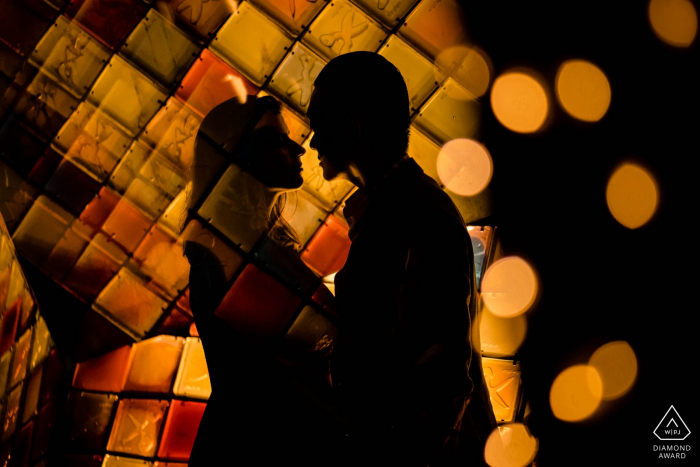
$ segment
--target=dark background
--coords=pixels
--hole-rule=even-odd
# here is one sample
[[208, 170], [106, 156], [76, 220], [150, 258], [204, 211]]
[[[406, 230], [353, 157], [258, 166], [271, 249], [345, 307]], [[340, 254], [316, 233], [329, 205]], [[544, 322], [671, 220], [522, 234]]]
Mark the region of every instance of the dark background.
[[[551, 120], [543, 132], [532, 135], [513, 134], [497, 122], [485, 95], [483, 141], [493, 157], [494, 225], [498, 225], [505, 255], [521, 255], [535, 267], [540, 280], [540, 298], [529, 314], [528, 336], [521, 350], [524, 388], [531, 404], [530, 428], [540, 440], [539, 465], [647, 465], [697, 462], [696, 452], [690, 451], [685, 460], [658, 460], [652, 445], [662, 444], [652, 433], [670, 405], [674, 405], [692, 433], [683, 443], [700, 450], [692, 432], [698, 428], [696, 368], [698, 264], [694, 223], [696, 214], [698, 106], [698, 37], [688, 50], [666, 45], [653, 34], [647, 15], [648, 2], [516, 2], [463, 0], [471, 40], [483, 48], [493, 61], [495, 76], [515, 66], [528, 66], [540, 74], [550, 87]], [[596, 347], [613, 340], [625, 340], [635, 349], [639, 365], [637, 383], [624, 398], [604, 405], [590, 421], [571, 424], [555, 420], [549, 407], [549, 390], [556, 375], [570, 365], [586, 362]], [[599, 123], [583, 123], [565, 114], [552, 93], [558, 65], [570, 58], [587, 59], [603, 69], [613, 89], [610, 109]], [[605, 183], [617, 165], [625, 159], [639, 163], [654, 175], [660, 190], [660, 203], [652, 222], [632, 231], [618, 224], [606, 208]]]

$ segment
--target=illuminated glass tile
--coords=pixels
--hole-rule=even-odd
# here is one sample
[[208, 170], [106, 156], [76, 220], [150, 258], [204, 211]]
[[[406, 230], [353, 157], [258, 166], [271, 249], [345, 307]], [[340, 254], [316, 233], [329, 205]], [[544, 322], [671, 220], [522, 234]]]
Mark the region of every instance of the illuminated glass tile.
[[189, 264], [183, 253], [182, 243], [178, 241], [156, 225], [154, 225], [134, 253], [134, 260], [140, 266], [144, 273], [150, 276], [153, 282], [164, 290], [166, 294], [174, 297], [180, 291], [186, 287], [189, 277]]
[[64, 159], [54, 173], [45, 186], [46, 191], [61, 201], [71, 209], [73, 213], [80, 213], [87, 204], [93, 198], [100, 188], [100, 184], [98, 180], [68, 159]]
[[5, 414], [3, 422], [2, 438], [0, 442], [3, 442], [13, 434], [16, 428], [19, 416], [21, 393], [22, 395], [23, 384], [21, 383], [11, 391], [7, 397], [5, 405]]
[[216, 315], [223, 319], [237, 331], [244, 335], [259, 337], [273, 337], [281, 335], [301, 305], [301, 298], [295, 295], [287, 288], [253, 264], [249, 264], [238, 277], [231, 288], [227, 293], [216, 311]]
[[29, 461], [30, 449], [34, 424], [33, 420], [20, 429], [15, 437], [13, 444], [13, 449], [12, 458], [16, 465], [21, 466], [29, 466]]
[[311, 306], [307, 305], [303, 309], [285, 336], [285, 340], [294, 347], [306, 352], [315, 352], [327, 349], [332, 345], [338, 334], [338, 329], [325, 315]]
[[9, 386], [13, 387], [21, 381], [23, 380], [27, 372], [27, 365], [29, 358], [30, 346], [32, 338], [32, 330], [30, 327], [19, 339], [14, 354], [12, 368], [10, 374]]
[[118, 194], [106, 187], [102, 187], [95, 197], [90, 201], [82, 212], [79, 218], [81, 222], [95, 229], [100, 229], [105, 221], [109, 216], [118, 203], [121, 198]]
[[26, 423], [35, 413], [38, 407], [38, 403], [40, 392], [42, 373], [41, 366], [37, 371], [33, 372], [29, 378], [27, 383], [22, 417], [22, 423]]
[[[399, 29], [398, 34], [416, 47], [430, 59], [446, 70], [450, 70], [460, 65], [463, 55], [459, 55], [458, 49], [467, 45], [467, 33], [465, 13], [462, 7], [454, 0], [424, 0], [418, 4]], [[436, 61], [442, 51], [443, 55]], [[457, 54], [451, 54], [453, 50]]]
[[206, 406], [206, 402], [198, 402], [173, 400], [170, 406], [157, 455], [161, 459], [188, 461], [200, 423]]
[[315, 272], [321, 276], [325, 276], [339, 271], [345, 263], [350, 247], [351, 242], [348, 236], [348, 227], [331, 214], [317, 231], [312, 239], [308, 242], [301, 255], [301, 259]]
[[375, 18], [389, 28], [393, 28], [406, 14], [418, 0], [353, 0], [359, 5], [365, 9], [371, 16]]
[[28, 54], [49, 26], [50, 22], [24, 6], [23, 3], [17, 0], [0, 0], [0, 40], [9, 46], [18, 53], [24, 56]]
[[119, 246], [112, 242], [103, 233], [98, 233], [91, 241], [72, 268], [64, 278], [62, 283], [82, 297], [89, 299], [96, 297], [102, 289], [117, 272], [121, 266], [126, 261], [127, 256]]
[[309, 0], [252, 0], [250, 1], [272, 18], [284, 26], [292, 35], [297, 36], [311, 22], [318, 12], [326, 5], [327, 1]]
[[163, 214], [159, 220], [159, 224], [170, 231], [174, 235], [178, 235], [181, 231], [185, 218], [187, 206], [187, 193], [185, 189], [177, 195], [164, 211]]
[[5, 303], [2, 309], [7, 309], [11, 307], [15, 300], [20, 299], [26, 283], [20, 264], [15, 258], [11, 263], [11, 273], [6, 295]]
[[145, 140], [162, 154], [166, 156], [182, 170], [188, 170], [193, 161], [195, 137], [202, 121], [201, 117], [175, 98], [171, 97], [165, 106], [161, 108], [154, 118], [150, 121], [142, 135]]
[[17, 326], [19, 319], [21, 304], [19, 300], [16, 300], [4, 313], [2, 322], [0, 326], [0, 354], [4, 353], [14, 345], [17, 331]]
[[317, 199], [319, 203], [325, 210], [330, 211], [334, 209], [353, 187], [352, 183], [348, 181], [339, 179], [328, 181], [323, 178], [323, 170], [319, 164], [318, 152], [310, 147], [310, 142], [313, 134], [302, 144], [306, 151], [301, 159], [303, 170], [302, 174], [304, 181], [303, 188]]
[[9, 379], [10, 367], [13, 360], [13, 348], [8, 348], [2, 355], [0, 359], [0, 400], [4, 399], [4, 397], [8, 388], [7, 384]]
[[436, 79], [437, 71], [430, 61], [426, 59], [398, 37], [392, 35], [385, 45], [380, 50], [379, 54], [383, 56], [398, 68], [402, 75], [406, 84], [409, 95], [410, 108], [412, 112], [420, 107], [423, 102], [438, 85], [438, 81]]
[[161, 153], [156, 150], [149, 158], [141, 168], [139, 172], [139, 176], [152, 184], [159, 189], [164, 192], [172, 199], [185, 188], [186, 180], [186, 176], [184, 171]]
[[[181, 241], [191, 241], [199, 244], [205, 247], [216, 256], [218, 260], [221, 264], [227, 281], [230, 281], [243, 263], [243, 258], [223, 241], [210, 231], [202, 226], [197, 220], [192, 220], [187, 225], [181, 236]], [[188, 304], [185, 311], [189, 309]]]
[[23, 256], [37, 266], [41, 266], [45, 261], [55, 246], [60, 240], [75, 218], [65, 210], [42, 194], [32, 206], [16, 230], [13, 235], [14, 245]]
[[130, 330], [125, 326], [109, 315], [98, 306], [93, 305], [86, 310], [80, 323], [77, 335], [81, 336], [76, 348], [75, 353], [77, 361], [82, 361], [99, 356], [125, 345], [131, 345], [139, 338]]
[[130, 367], [124, 388], [125, 391], [135, 391], [165, 393], [169, 393], [177, 371], [185, 341], [183, 337], [167, 336], [160, 335], [137, 343], [132, 346], [132, 352], [130, 358]]
[[310, 127], [305, 121], [297, 116], [297, 114], [284, 105], [281, 105], [281, 113], [289, 130], [289, 138], [301, 145], [306, 140], [310, 133]]
[[180, 331], [187, 330], [192, 322], [192, 317], [178, 308], [178, 307], [173, 306], [167, 314], [167, 315], [157, 326], [153, 332], [154, 335], [169, 334], [167, 335], [176, 334], [180, 334]]
[[18, 324], [18, 332], [23, 332], [33, 322], [37, 310], [35, 298], [33, 296], [27, 284], [23, 292], [21, 306], [20, 318]]
[[103, 67], [110, 55], [109, 51], [89, 34], [65, 16], [61, 15], [56, 19], [54, 26], [49, 29], [29, 57], [30, 62], [41, 68], [43, 72], [52, 76], [78, 97], [82, 97], [88, 90]]
[[287, 247], [282, 246], [268, 237], [264, 239], [255, 251], [254, 257], [257, 263], [262, 265], [264, 269], [271, 272], [277, 277], [294, 290], [298, 291], [304, 295], [310, 295], [318, 286], [319, 279], [300, 259], [297, 252]]
[[208, 400], [212, 391], [208, 368], [206, 362], [204, 350], [200, 339], [195, 337], [187, 337], [182, 357], [173, 389], [173, 393], [177, 396]]
[[33, 438], [31, 458], [35, 460], [41, 457], [47, 452], [51, 438], [55, 431], [53, 428], [57, 410], [54, 402], [51, 401], [40, 409], [38, 416], [35, 420], [35, 426]]
[[49, 147], [44, 152], [44, 153], [31, 170], [26, 179], [27, 182], [37, 187], [43, 186], [58, 166], [63, 157], [58, 153]]
[[129, 146], [131, 139], [120, 125], [111, 119], [103, 112], [87, 102], [82, 102], [64, 125], [52, 142], [52, 147], [95, 176], [100, 181], [104, 181], [122, 155], [124, 154]]
[[167, 94], [160, 86], [128, 64], [124, 59], [115, 54], [111, 59], [101, 74], [97, 79], [87, 98], [94, 104], [98, 105], [101, 110], [128, 129], [133, 134], [138, 133], [148, 122], [166, 100]]
[[324, 66], [326, 62], [297, 42], [277, 70], [269, 84], [269, 90], [298, 112], [305, 114], [309, 103], [314, 81]]
[[78, 105], [78, 99], [64, 89], [46, 74], [39, 72], [21, 95], [20, 99], [15, 106], [15, 112], [19, 113], [26, 124], [31, 127], [44, 137], [50, 138], [54, 136]]
[[72, 382], [72, 388], [90, 391], [96, 391], [118, 393], [122, 391], [126, 379], [131, 351], [131, 346], [123, 346], [101, 356], [77, 363]]
[[39, 406], [43, 406], [51, 400], [55, 399], [60, 385], [62, 384], [65, 368], [60, 358], [56, 349], [52, 349], [47, 357], [44, 361], [42, 369], [42, 381], [40, 393]]
[[367, 16], [364, 12], [345, 0], [334, 0], [317, 16], [304, 36], [302, 40], [328, 60], [336, 56], [355, 51], [368, 51], [375, 52], [388, 33], [381, 26]]
[[480, 286], [481, 278], [486, 269], [493, 237], [493, 228], [489, 226], [468, 226], [468, 230], [472, 243], [475, 267], [477, 285], [478, 289]]
[[258, 88], [207, 49], [204, 49], [185, 77], [176, 93], [177, 97], [203, 118], [211, 110], [219, 104], [236, 96], [242, 100], [248, 95], [254, 95], [258, 93]]
[[513, 422], [518, 402], [521, 373], [521, 369], [520, 364], [510, 360], [504, 360], [482, 357], [482, 365], [485, 379], [488, 389], [492, 406], [496, 420], [500, 422]]
[[118, 0], [106, 2], [101, 0], [72, 0], [65, 12], [69, 18], [73, 19], [110, 48], [115, 49], [119, 44], [133, 28], [149, 7], [146, 3], [138, 0]]
[[216, 0], [212, 1], [204, 0], [158, 0], [158, 7], [162, 12], [164, 8], [168, 13], [163, 13], [169, 18], [175, 18], [177, 25], [185, 30], [190, 32], [201, 40], [207, 40], [219, 27], [235, 9], [235, 3], [226, 1]]
[[152, 222], [147, 215], [142, 212], [129, 201], [123, 197], [114, 209], [103, 225], [103, 231], [114, 241], [118, 243], [130, 252], [134, 250], [145, 235], [150, 227]]
[[31, 347], [31, 351], [29, 359], [29, 367], [30, 371], [34, 371], [37, 366], [42, 363], [49, 354], [54, 345], [46, 323], [43, 317], [39, 316], [36, 325], [33, 337], [33, 341]]
[[92, 393], [79, 391], [71, 391], [66, 402], [66, 411], [69, 428], [68, 440], [73, 449], [104, 450], [110, 430], [110, 423], [114, 409], [118, 400], [117, 395]]
[[435, 180], [439, 184], [441, 184], [437, 171], [437, 158], [441, 148], [427, 136], [411, 125], [408, 149], [407, 154], [416, 161], [426, 174]]
[[138, 173], [143, 165], [151, 154], [152, 149], [140, 141], [135, 139], [124, 156], [116, 167], [109, 179], [109, 185], [117, 191], [122, 194], [124, 193]]
[[35, 132], [20, 122], [12, 123], [8, 120], [0, 130], [0, 151], [7, 162], [20, 176], [24, 176], [29, 173], [44, 152], [46, 145]]
[[302, 244], [306, 243], [320, 226], [328, 214], [317, 206], [314, 198], [303, 190], [296, 192], [296, 203], [293, 196], [289, 199], [286, 207], [283, 213], [284, 216], [296, 233]]
[[156, 449], [160, 430], [169, 401], [142, 399], [121, 399], [119, 404], [106, 450], [148, 457], [154, 457]]
[[438, 141], [443, 144], [453, 139], [462, 138], [476, 138], [480, 132], [481, 126], [481, 111], [480, 104], [473, 95], [463, 88], [452, 79], [448, 79], [445, 83], [426, 103], [415, 118], [413, 123], [423, 131], [431, 135]]
[[139, 459], [123, 456], [118, 456], [110, 454], [106, 454], [102, 463], [102, 467], [152, 467], [153, 463], [149, 461], [145, 460]]
[[0, 161], [0, 213], [9, 230], [12, 231], [22, 216], [29, 208], [34, 199], [37, 190], [27, 183], [12, 169]]
[[158, 80], [167, 87], [171, 86], [182, 77], [194, 59], [199, 47], [195, 44], [179, 29], [154, 9], [151, 9], [127, 39], [119, 52]]
[[53, 279], [59, 281], [72, 267], [90, 241], [90, 237], [92, 234], [92, 229], [78, 220], [77, 219], [65, 233], [53, 249], [46, 261], [41, 267], [42, 272]]
[[138, 208], [152, 220], [160, 216], [170, 203], [171, 199], [168, 195], [153, 184], [140, 177], [136, 177], [132, 182], [127, 189], [124, 195], [124, 199], [130, 201], [132, 205]]
[[255, 84], [260, 86], [275, 69], [282, 59], [293, 42], [292, 38], [264, 15], [245, 2], [240, 5], [238, 9], [220, 29], [210, 47], [212, 51], [221, 57], [246, 76]]

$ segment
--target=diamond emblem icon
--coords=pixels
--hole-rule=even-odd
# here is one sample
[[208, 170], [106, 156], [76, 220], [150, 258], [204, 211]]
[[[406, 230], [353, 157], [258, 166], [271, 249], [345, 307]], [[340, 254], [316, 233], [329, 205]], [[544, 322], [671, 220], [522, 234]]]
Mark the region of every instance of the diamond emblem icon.
[[687, 426], [678, 413], [674, 406], [672, 405], [654, 430], [654, 434], [661, 440], [674, 441], [683, 440], [691, 433]]

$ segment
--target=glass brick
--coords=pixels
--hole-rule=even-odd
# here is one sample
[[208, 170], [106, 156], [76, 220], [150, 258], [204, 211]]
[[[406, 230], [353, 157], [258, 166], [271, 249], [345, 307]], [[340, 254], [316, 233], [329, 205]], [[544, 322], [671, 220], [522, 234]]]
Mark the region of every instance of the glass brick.
[[29, 358], [30, 346], [32, 338], [32, 329], [30, 328], [19, 338], [15, 350], [13, 359], [12, 368], [10, 373], [9, 386], [13, 387], [25, 378], [27, 371], [27, 365]]
[[271, 272], [277, 277], [294, 290], [298, 290], [301, 295], [309, 295], [314, 292], [318, 285], [319, 279], [301, 260], [297, 252], [287, 247], [282, 246], [268, 237], [264, 239], [255, 252], [254, 257], [257, 263], [262, 265], [264, 269]]
[[189, 277], [189, 264], [183, 253], [182, 243], [173, 238], [155, 224], [134, 253], [134, 259], [146, 274], [150, 276], [153, 282], [164, 290], [167, 295], [174, 296], [186, 287]]
[[[197, 243], [205, 247], [216, 256], [222, 267], [227, 282], [231, 280], [235, 274], [240, 268], [244, 261], [240, 254], [230, 247], [223, 241], [210, 231], [202, 226], [203, 225], [194, 218], [187, 225], [181, 236], [181, 241], [189, 241]], [[189, 304], [186, 305], [185, 311], [189, 310]]]
[[30, 447], [31, 445], [34, 422], [30, 421], [18, 431], [13, 443], [13, 449], [12, 458], [14, 462], [14, 465], [23, 466], [28, 466], [29, 464]]
[[303, 351], [311, 353], [323, 351], [332, 346], [338, 334], [338, 329], [324, 314], [311, 306], [307, 305], [303, 309], [292, 325], [285, 336], [285, 341], [294, 347]]
[[103, 232], [114, 241], [121, 245], [126, 251], [131, 252], [136, 248], [141, 240], [146, 234], [152, 223], [151, 219], [127, 199], [123, 197], [114, 209], [103, 225]]
[[482, 357], [482, 365], [485, 379], [488, 389], [492, 406], [496, 420], [500, 422], [514, 422], [515, 412], [518, 403], [521, 373], [521, 369], [520, 364], [511, 360], [504, 360]]
[[301, 306], [301, 298], [253, 264], [248, 264], [225, 296], [215, 313], [237, 331], [243, 335], [266, 338], [280, 336]]
[[194, 43], [179, 29], [154, 9], [151, 9], [130, 35], [119, 52], [168, 88], [175, 84], [184, 74], [195, 58], [196, 54], [199, 50], [199, 46]]
[[259, 89], [251, 83], [244, 77], [207, 49], [204, 49], [183, 80], [180, 87], [175, 94], [181, 101], [185, 103], [202, 118], [211, 110], [219, 104], [235, 97], [245, 101], [247, 95], [256, 95]]
[[79, 104], [79, 100], [58, 84], [46, 74], [39, 72], [22, 94], [15, 106], [15, 112], [19, 113], [26, 124], [31, 127], [45, 138], [52, 138], [62, 126]]
[[483, 356], [502, 358], [508, 358], [514, 356], [524, 341], [527, 330], [527, 319], [523, 314], [512, 318], [501, 318], [492, 313], [481, 303], [479, 334], [480, 345]]
[[109, 434], [112, 415], [118, 400], [117, 395], [92, 393], [80, 391], [71, 391], [66, 402], [69, 425], [68, 441], [73, 449], [80, 449], [101, 450], [105, 449], [107, 438]]
[[478, 138], [481, 128], [481, 111], [480, 104], [473, 95], [463, 88], [452, 79], [448, 79], [442, 87], [429, 99], [412, 122], [419, 128], [432, 136], [438, 141], [443, 144], [453, 139], [462, 138]]
[[64, 125], [52, 142], [52, 147], [65, 155], [65, 157], [80, 165], [88, 172], [92, 174], [101, 182], [105, 180], [118, 161], [128, 148], [131, 140], [124, 128], [116, 122], [110, 119], [106, 114], [89, 103], [82, 102]]
[[163, 214], [159, 220], [159, 225], [169, 230], [173, 235], [177, 235], [181, 232], [187, 212], [187, 193], [185, 189], [178, 194], [164, 211]]
[[41, 267], [42, 272], [50, 278], [60, 281], [63, 277], [72, 267], [90, 241], [90, 237], [92, 234], [92, 229], [78, 220], [76, 220], [66, 232], [53, 249], [46, 261]]
[[5, 406], [5, 414], [3, 422], [3, 426], [1, 442], [3, 442], [9, 438], [14, 432], [16, 428], [19, 416], [20, 402], [23, 386], [21, 383], [10, 392], [7, 398]]
[[72, 215], [42, 194], [33, 205], [13, 234], [14, 245], [23, 256], [34, 264], [40, 266], [44, 263], [55, 246], [75, 219]]
[[49, 147], [45, 150], [43, 154], [33, 167], [25, 180], [36, 187], [43, 186], [57, 168], [63, 158], [61, 155]]
[[167, 335], [177, 334], [181, 334], [187, 330], [192, 322], [193, 318], [174, 305], [166, 314], [165, 318], [159, 323], [153, 332], [154, 335], [169, 334]]
[[115, 275], [127, 258], [126, 254], [116, 244], [112, 242], [102, 233], [98, 233], [91, 241], [63, 280], [63, 284], [85, 299], [93, 299]]
[[88, 204], [82, 212], [79, 218], [81, 222], [97, 230], [100, 229], [113, 210], [119, 202], [121, 198], [118, 194], [106, 187], [102, 187], [93, 199]]
[[107, 446], [107, 451], [112, 451], [146, 457], [153, 457], [156, 451], [160, 430], [169, 402], [160, 400], [138, 399], [121, 399], [119, 404]]
[[182, 357], [173, 389], [173, 393], [177, 396], [207, 400], [209, 399], [212, 389], [208, 368], [206, 362], [204, 350], [200, 339], [196, 337], [187, 337]]
[[156, 151], [148, 159], [139, 172], [139, 176], [155, 186], [160, 190], [164, 192], [172, 199], [185, 188], [186, 180], [185, 172], [178, 166], [160, 152]]
[[23, 56], [27, 55], [39, 40], [49, 26], [50, 21], [40, 16], [31, 10], [25, 7], [22, 2], [15, 0], [0, 0], [0, 40], [9, 46], [15, 51]]
[[195, 138], [202, 120], [200, 116], [176, 99], [173, 96], [148, 124], [142, 136], [149, 144], [171, 160], [178, 167], [184, 171], [189, 169], [193, 161]]
[[185, 341], [183, 337], [167, 336], [162, 335], [133, 344], [130, 359], [130, 367], [124, 387], [124, 391], [131, 391], [165, 393], [169, 393], [177, 371]]
[[358, 8], [344, 0], [334, 0], [315, 19], [302, 40], [327, 60], [352, 51], [368, 51], [375, 52], [387, 35], [387, 31]]
[[106, 454], [102, 463], [102, 467], [152, 467], [153, 463], [150, 461], [139, 459], [123, 456], [118, 456], [110, 454]]
[[493, 227], [487, 226], [467, 226], [472, 243], [474, 259], [477, 284], [477, 289], [480, 290], [480, 284], [483, 274], [488, 266], [487, 264], [490, 254], [490, 249], [492, 245], [494, 232]]
[[[11, 364], [13, 360], [13, 356], [14, 348], [8, 348], [2, 355], [0, 359], [0, 400], [4, 399], [6, 392], [8, 388], [8, 382], [10, 371]], [[0, 409], [0, 413], [2, 412]]]
[[53, 429], [57, 413], [55, 402], [51, 401], [40, 409], [38, 416], [35, 420], [35, 426], [33, 438], [31, 457], [33, 461], [35, 461], [44, 455], [48, 450], [50, 440], [55, 431]]
[[353, 184], [349, 181], [338, 179], [332, 181], [328, 181], [323, 178], [323, 170], [319, 164], [318, 152], [310, 147], [310, 142], [313, 136], [313, 134], [302, 144], [306, 151], [301, 159], [303, 170], [302, 174], [304, 181], [303, 188], [317, 199], [319, 203], [326, 211], [332, 211], [349, 192], [353, 188]]
[[40, 393], [39, 405], [43, 407], [47, 403], [51, 400], [55, 399], [62, 383], [65, 370], [65, 368], [56, 349], [52, 349], [47, 357], [44, 361], [42, 369], [42, 381]]
[[325, 218], [327, 217], [327, 213], [317, 206], [314, 198], [310, 195], [306, 194], [304, 190], [296, 191], [296, 203], [293, 197], [289, 200], [283, 213], [284, 216], [296, 233], [302, 244], [305, 244], [312, 236], [320, 226]]
[[150, 6], [139, 0], [118, 0], [107, 2], [100, 0], [72, 0], [65, 12], [68, 17], [74, 20], [111, 49], [115, 49], [134, 27]]
[[155, 114], [165, 101], [167, 96], [167, 92], [149, 78], [138, 71], [116, 54], [111, 59], [106, 67], [96, 81], [88, 96], [89, 100], [101, 110], [129, 130], [132, 135], [139, 132]]
[[353, 0], [373, 17], [390, 29], [394, 27], [408, 12], [419, 0]]
[[328, 2], [324, 0], [250, 0], [252, 2], [269, 16], [285, 27], [294, 37], [298, 36], [306, 26], [310, 24], [313, 19], [316, 15]]
[[324, 66], [326, 62], [301, 44], [297, 42], [277, 70], [269, 84], [269, 90], [301, 114], [305, 114], [309, 103], [314, 81]]
[[131, 352], [131, 346], [122, 346], [103, 355], [81, 362], [77, 363], [72, 381], [72, 388], [90, 391], [97, 391], [114, 393], [118, 393], [122, 391], [127, 375]]
[[18, 332], [24, 332], [30, 324], [33, 324], [37, 308], [35, 299], [27, 284], [24, 290], [21, 299], [21, 305], [20, 318], [18, 324]]
[[125, 155], [121, 159], [109, 179], [109, 185], [115, 190], [122, 194], [124, 193], [145, 163], [152, 151], [147, 145], [135, 139], [131, 145]]
[[308, 242], [301, 255], [301, 258], [308, 267], [320, 276], [325, 276], [339, 271], [343, 266], [347, 258], [351, 243], [348, 234], [348, 228], [334, 216], [330, 215], [317, 231], [312, 239]]
[[411, 125], [410, 132], [410, 136], [407, 154], [416, 161], [426, 174], [432, 178], [440, 185], [442, 185], [437, 171], [437, 158], [441, 148], [427, 136]]
[[110, 52], [99, 42], [77, 25], [61, 14], [53, 25], [46, 33], [29, 57], [30, 62], [41, 68], [43, 72], [50, 75], [79, 98], [87, 92], [110, 56]]
[[307, 122], [297, 116], [297, 114], [286, 106], [281, 104], [281, 114], [289, 130], [289, 138], [301, 145], [306, 140], [310, 133], [310, 127]]
[[9, 287], [9, 283], [11, 278], [12, 268], [12, 264], [15, 260], [13, 252], [12, 244], [0, 226], [0, 317], [6, 310], [5, 304]]
[[131, 330], [137, 335], [143, 337], [151, 329], [163, 312], [167, 303], [148, 289], [139, 278], [123, 267], [118, 274], [110, 282], [98, 297], [95, 303], [107, 311], [117, 320]]
[[25, 125], [19, 122], [12, 123], [9, 119], [0, 129], [0, 153], [7, 162], [19, 175], [23, 177], [30, 172], [43, 153], [46, 147], [46, 143], [40, 139], [38, 135]]
[[11, 306], [5, 310], [0, 328], [0, 354], [4, 353], [14, 345], [17, 334], [17, 327], [19, 319], [21, 307], [21, 304], [20, 300], [15, 300]]
[[21, 417], [22, 423], [26, 423], [35, 413], [38, 407], [41, 384], [42, 372], [42, 368], [40, 367], [30, 375], [26, 384], [26, 390], [22, 418]]
[[212, 51], [229, 63], [258, 86], [262, 85], [275, 69], [287, 52], [288, 48], [292, 45], [293, 39], [264, 15], [251, 6], [248, 2], [240, 4], [238, 9], [220, 29], [210, 46]]
[[402, 75], [406, 84], [409, 96], [409, 101], [412, 112], [418, 109], [428, 96], [435, 90], [438, 85], [438, 80], [442, 80], [433, 64], [407, 44], [396, 36], [392, 35], [385, 45], [380, 49], [379, 54], [383, 56], [398, 68]]
[[168, 195], [153, 184], [140, 177], [136, 177], [132, 182], [124, 194], [124, 199], [130, 201], [132, 205], [138, 208], [142, 212], [146, 214], [149, 219], [154, 220], [163, 213], [172, 200]]
[[0, 213], [9, 231], [13, 231], [24, 214], [30, 207], [37, 190], [27, 183], [12, 169], [0, 161]]
[[177, 25], [181, 28], [191, 33], [198, 38], [203, 41], [207, 40], [229, 16], [235, 9], [235, 3], [226, 1], [216, 0], [212, 1], [204, 0], [157, 0], [157, 7], [167, 18], [174, 18]]
[[29, 368], [31, 372], [48, 357], [49, 353], [54, 346], [48, 327], [43, 317], [39, 316], [36, 323], [29, 361]]
[[77, 344], [75, 352], [77, 361], [84, 361], [99, 356], [123, 346], [132, 344], [139, 338], [135, 334], [124, 325], [120, 323], [115, 319], [109, 316], [94, 304], [85, 313], [79, 326], [78, 333], [81, 338]]
[[200, 423], [206, 406], [206, 402], [198, 402], [173, 400], [170, 406], [157, 455], [160, 459], [188, 461]]
[[81, 212], [84, 208], [93, 198], [100, 188], [100, 184], [98, 180], [68, 159], [64, 159], [54, 173], [45, 186], [46, 191], [69, 207], [73, 213], [77, 214]]

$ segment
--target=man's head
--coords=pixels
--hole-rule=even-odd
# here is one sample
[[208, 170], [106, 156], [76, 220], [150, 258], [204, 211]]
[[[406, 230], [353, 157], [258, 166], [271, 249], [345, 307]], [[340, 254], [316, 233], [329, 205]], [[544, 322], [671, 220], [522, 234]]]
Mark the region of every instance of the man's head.
[[311, 144], [318, 151], [325, 178], [329, 180], [338, 177], [349, 178], [353, 169], [359, 167], [365, 171], [380, 170], [397, 162], [405, 155], [407, 149], [410, 119], [408, 94], [405, 82], [398, 69], [382, 56], [369, 52], [352, 52], [335, 58], [326, 65], [315, 80], [315, 86], [307, 114], [315, 134]]

